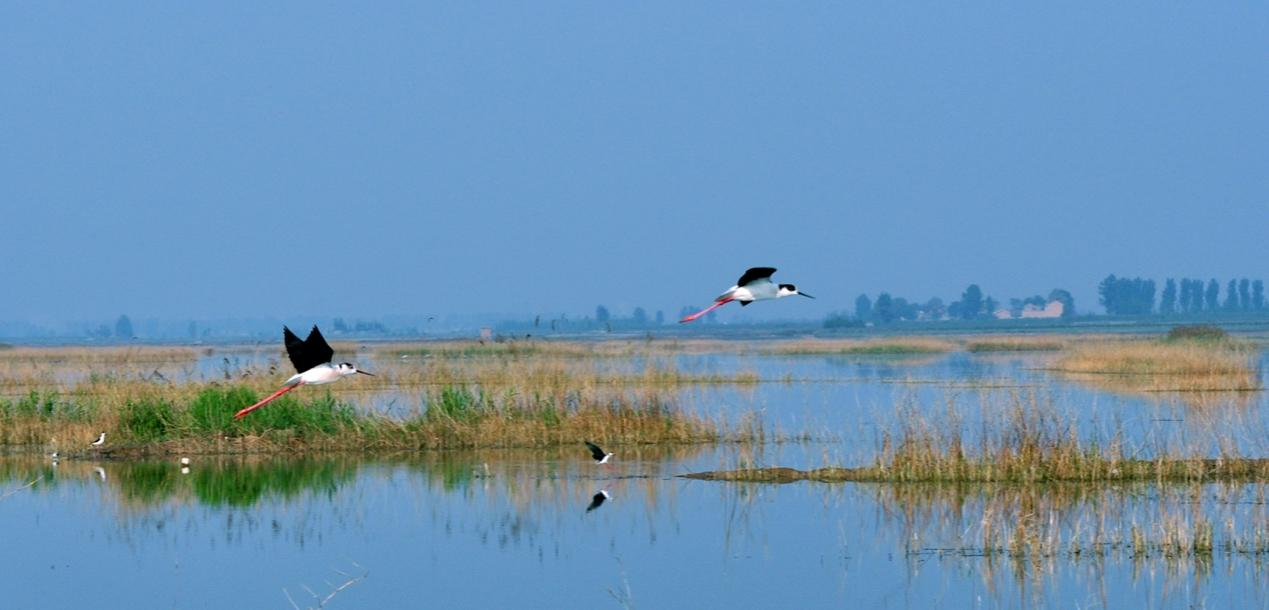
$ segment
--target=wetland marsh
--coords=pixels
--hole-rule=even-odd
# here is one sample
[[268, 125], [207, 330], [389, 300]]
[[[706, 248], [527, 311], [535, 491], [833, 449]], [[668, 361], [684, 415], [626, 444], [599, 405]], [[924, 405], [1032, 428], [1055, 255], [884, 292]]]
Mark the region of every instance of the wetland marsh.
[[[769, 341], [752, 346], [724, 341], [629, 341], [335, 345], [339, 351], [379, 377], [298, 391], [235, 424], [227, 415], [272, 389], [287, 374], [281, 353], [257, 347], [14, 348], [0, 351], [0, 521], [12, 546], [0, 569], [18, 587], [8, 601], [18, 607], [81, 607], [106, 594], [120, 607], [313, 607], [333, 593], [326, 607], [628, 607], [952, 607], [1081, 606], [1225, 607], [1266, 605], [1269, 527], [1263, 459], [1269, 456], [1269, 403], [1263, 395], [1265, 352], [1257, 343], [1178, 345], [1152, 337], [1082, 340], [1048, 336]], [[692, 480], [684, 474], [773, 471], [810, 472], [852, 469], [870, 474], [839, 483], [778, 476], [762, 482]], [[582, 436], [616, 453], [612, 466], [597, 467], [587, 458]], [[85, 447], [100, 429], [112, 440], [98, 451]], [[600, 489], [611, 497], [594, 511], [585, 510]], [[1177, 348], [1195, 365], [1178, 370]], [[178, 457], [192, 458], [184, 475]]]

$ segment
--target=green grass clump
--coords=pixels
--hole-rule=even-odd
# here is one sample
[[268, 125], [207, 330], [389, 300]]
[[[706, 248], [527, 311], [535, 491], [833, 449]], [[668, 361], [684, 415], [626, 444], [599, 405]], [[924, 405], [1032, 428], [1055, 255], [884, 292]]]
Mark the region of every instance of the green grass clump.
[[120, 423], [124, 431], [133, 438], [144, 441], [166, 440], [177, 423], [177, 415], [174, 406], [166, 400], [158, 398], [143, 398], [125, 403]]
[[957, 345], [941, 339], [922, 337], [898, 337], [894, 338], [833, 340], [811, 339], [794, 341], [778, 344], [767, 352], [778, 355], [846, 355], [869, 356], [891, 356], [937, 354], [955, 351]]
[[58, 420], [81, 421], [91, 416], [93, 410], [85, 403], [64, 398], [58, 392], [42, 392], [34, 390], [16, 400], [0, 399], [0, 418], [8, 419], [15, 418], [37, 418], [45, 420]]
[[969, 340], [965, 347], [966, 351], [974, 353], [999, 352], [1059, 351], [1065, 349], [1066, 345], [1064, 341], [1056, 338], [1028, 337], [1004, 337]]
[[1222, 343], [1230, 340], [1230, 335], [1223, 329], [1214, 325], [1199, 324], [1197, 325], [1180, 325], [1172, 328], [1166, 336], [1166, 340], [1172, 342], [1184, 341], [1212, 343]]

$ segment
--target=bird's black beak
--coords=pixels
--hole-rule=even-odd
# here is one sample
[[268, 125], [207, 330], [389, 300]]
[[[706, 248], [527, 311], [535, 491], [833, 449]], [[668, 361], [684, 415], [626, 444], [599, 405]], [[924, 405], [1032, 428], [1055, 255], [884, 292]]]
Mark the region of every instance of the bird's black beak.
[[365, 375], [370, 376], [375, 376], [374, 374], [359, 369], [355, 372]]
[[798, 294], [805, 297], [813, 299], [815, 299], [815, 297], [806, 293], [802, 292], [799, 291]]

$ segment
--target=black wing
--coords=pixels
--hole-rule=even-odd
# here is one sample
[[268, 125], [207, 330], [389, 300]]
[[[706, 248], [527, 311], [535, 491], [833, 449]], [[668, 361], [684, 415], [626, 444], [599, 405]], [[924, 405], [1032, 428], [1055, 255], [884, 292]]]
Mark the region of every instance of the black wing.
[[590, 450], [592, 455], [595, 460], [601, 460], [605, 457], [606, 453], [600, 447], [593, 443], [589, 441], [585, 441], [585, 443]]
[[593, 496], [591, 502], [586, 509], [586, 512], [590, 512], [598, 508], [606, 501], [608, 496], [602, 491]]
[[750, 268], [741, 276], [736, 285], [742, 287], [751, 282], [757, 280], [770, 278], [777, 270], [776, 268], [762, 267]]
[[332, 362], [334, 352], [315, 325], [310, 332], [307, 339], [301, 341], [289, 328], [284, 326], [284, 340], [289, 358], [298, 372], [302, 373], [322, 364]]

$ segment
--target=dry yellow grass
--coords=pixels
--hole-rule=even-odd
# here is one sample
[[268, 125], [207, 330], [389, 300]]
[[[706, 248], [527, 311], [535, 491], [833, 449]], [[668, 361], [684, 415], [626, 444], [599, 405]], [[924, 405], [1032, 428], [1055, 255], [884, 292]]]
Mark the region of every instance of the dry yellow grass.
[[1261, 389], [1259, 372], [1253, 364], [1253, 352], [1244, 344], [1233, 342], [1174, 342], [1131, 340], [1127, 341], [1104, 341], [1081, 344], [1054, 364], [1055, 370], [1118, 389], [1141, 391], [1248, 391]]

